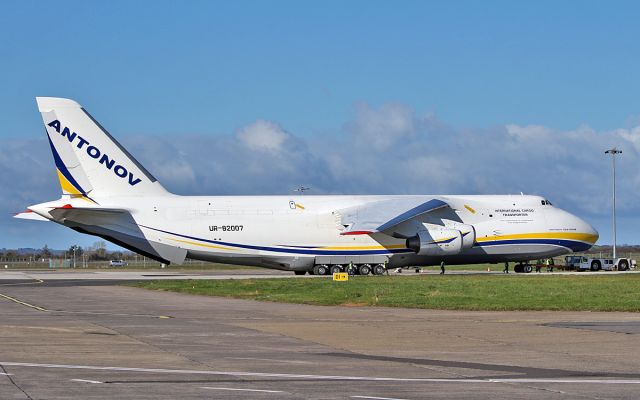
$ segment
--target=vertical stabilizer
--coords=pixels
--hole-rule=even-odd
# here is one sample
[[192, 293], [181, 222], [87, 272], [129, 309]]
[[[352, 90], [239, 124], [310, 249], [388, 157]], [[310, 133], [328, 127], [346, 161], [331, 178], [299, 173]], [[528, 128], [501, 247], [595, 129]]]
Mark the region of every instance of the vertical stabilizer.
[[43, 118], [63, 193], [74, 196], [81, 196], [92, 200], [97, 197], [159, 195], [167, 193], [160, 183], [83, 108], [73, 100], [61, 98], [37, 97], [37, 104]]

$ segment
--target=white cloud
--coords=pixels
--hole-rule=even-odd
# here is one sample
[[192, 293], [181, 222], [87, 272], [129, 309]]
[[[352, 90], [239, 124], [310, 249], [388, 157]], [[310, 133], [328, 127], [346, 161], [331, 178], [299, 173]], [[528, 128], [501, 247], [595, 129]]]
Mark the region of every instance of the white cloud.
[[410, 137], [415, 133], [416, 125], [414, 113], [412, 109], [405, 105], [396, 103], [383, 105], [377, 110], [372, 108], [366, 103], [360, 103], [356, 105], [356, 114], [354, 119], [346, 124], [346, 128], [361, 145], [370, 146], [378, 150], [384, 150], [401, 140], [405, 138]]
[[283, 146], [289, 135], [277, 124], [273, 122], [264, 120], [257, 120], [257, 121], [241, 129], [237, 132], [237, 136], [244, 144], [253, 149], [270, 151], [275, 152], [282, 150]]
[[551, 134], [552, 130], [548, 128], [543, 126], [535, 125], [521, 126], [513, 124], [506, 125], [507, 134], [513, 137], [522, 140], [527, 140], [544, 138], [548, 138]]

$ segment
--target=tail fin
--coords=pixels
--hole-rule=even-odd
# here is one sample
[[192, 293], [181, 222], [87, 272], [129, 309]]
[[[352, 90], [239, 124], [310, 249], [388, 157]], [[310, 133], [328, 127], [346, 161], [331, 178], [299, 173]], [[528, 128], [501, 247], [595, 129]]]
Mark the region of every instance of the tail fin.
[[84, 197], [92, 200], [99, 197], [117, 196], [158, 195], [167, 193], [163, 186], [83, 108], [73, 100], [61, 98], [37, 97], [36, 101], [43, 118], [63, 193], [68, 195]]

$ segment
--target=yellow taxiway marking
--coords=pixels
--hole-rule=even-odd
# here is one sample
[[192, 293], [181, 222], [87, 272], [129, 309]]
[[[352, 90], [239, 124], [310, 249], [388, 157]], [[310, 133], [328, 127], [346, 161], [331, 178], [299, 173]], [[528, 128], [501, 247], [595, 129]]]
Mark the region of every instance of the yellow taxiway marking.
[[0, 294], [0, 297], [4, 298], [11, 301], [24, 306], [35, 309], [39, 311], [47, 312], [51, 310], [49, 310], [45, 308], [25, 302], [20, 300], [13, 297], [2, 294]]
[[122, 314], [108, 313], [85, 311], [77, 311], [55, 310], [51, 310], [37, 305], [31, 304], [13, 297], [0, 293], [0, 297], [18, 304], [40, 311], [45, 312], [59, 313], [76, 314], [81, 314], [90, 315], [94, 314], [99, 315], [129, 316], [144, 317], [148, 317], [160, 319], [171, 319], [171, 316], [158, 315], [130, 314]]

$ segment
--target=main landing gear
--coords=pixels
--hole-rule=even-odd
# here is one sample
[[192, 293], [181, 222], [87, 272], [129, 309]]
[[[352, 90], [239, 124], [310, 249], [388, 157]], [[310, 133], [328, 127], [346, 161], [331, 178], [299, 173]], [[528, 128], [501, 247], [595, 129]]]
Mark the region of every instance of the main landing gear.
[[[351, 275], [383, 275], [387, 273], [387, 269], [385, 264], [348, 264], [344, 265], [338, 264], [329, 265], [325, 264], [319, 264], [314, 266], [312, 270], [308, 271], [311, 276], [312, 275], [331, 275], [335, 273], [347, 272]], [[304, 275], [307, 271], [293, 271], [297, 275]]]
[[531, 273], [533, 269], [532, 265], [526, 262], [520, 262], [514, 266], [514, 272], [519, 273]]

